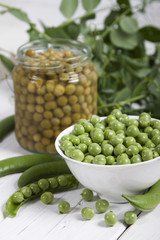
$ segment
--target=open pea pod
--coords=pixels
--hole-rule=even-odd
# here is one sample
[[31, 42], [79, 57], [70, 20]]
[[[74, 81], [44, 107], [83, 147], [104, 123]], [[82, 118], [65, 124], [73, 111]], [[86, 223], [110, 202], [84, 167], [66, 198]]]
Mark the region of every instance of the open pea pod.
[[[15, 202], [14, 198], [15, 194], [20, 193], [22, 196], [22, 190], [21, 188], [10, 196], [6, 203], [4, 213], [4, 217], [11, 216], [11, 217], [15, 217], [17, 214], [18, 209], [27, 202], [32, 200], [41, 196], [41, 194], [47, 191], [54, 193], [66, 191], [78, 186], [78, 182], [75, 177], [71, 174], [64, 174], [66, 175], [61, 175], [54, 177], [45, 179], [48, 183], [48, 187], [44, 189], [40, 186], [39, 182], [40, 180], [38, 182], [34, 182], [35, 186], [39, 187], [39, 191], [35, 193], [32, 188], [32, 192], [31, 196], [22, 198], [22, 200], [18, 203]], [[31, 184], [33, 187], [33, 183], [26, 186], [27, 187], [31, 188]], [[63, 183], [61, 179], [62, 179], [62, 177], [60, 178], [60, 176], [64, 176], [63, 177]], [[54, 183], [53, 185], [53, 181], [54, 179]]]

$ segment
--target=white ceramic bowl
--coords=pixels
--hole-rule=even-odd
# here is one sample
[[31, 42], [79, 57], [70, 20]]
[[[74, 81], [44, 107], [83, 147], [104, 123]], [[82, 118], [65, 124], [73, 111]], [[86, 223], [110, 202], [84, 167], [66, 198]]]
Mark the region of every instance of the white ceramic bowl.
[[[56, 140], [55, 145], [57, 151], [65, 160], [71, 172], [82, 185], [96, 192], [102, 198], [104, 198], [111, 202], [119, 203], [122, 202], [126, 202], [126, 200], [120, 196], [123, 194], [132, 195], [136, 195], [142, 192], [151, 186], [160, 179], [160, 156], [152, 160], [140, 163], [125, 165], [99, 165], [87, 163], [80, 162], [72, 159], [64, 155], [64, 154], [60, 148], [60, 144], [59, 142], [62, 136], [70, 134], [74, 127], [74, 125], [64, 130], [64, 131], [59, 134]], [[130, 116], [130, 118], [138, 119], [138, 116]], [[101, 117], [101, 120], [105, 118], [106, 117]]]

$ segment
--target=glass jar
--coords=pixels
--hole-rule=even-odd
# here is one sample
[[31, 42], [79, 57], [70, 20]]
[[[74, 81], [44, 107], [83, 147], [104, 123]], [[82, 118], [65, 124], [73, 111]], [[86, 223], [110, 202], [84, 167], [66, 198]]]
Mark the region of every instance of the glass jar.
[[21, 146], [29, 151], [41, 153], [54, 153], [56, 152], [54, 144], [56, 138], [60, 132], [69, 126], [75, 123], [81, 118], [89, 119], [91, 115], [97, 113], [97, 71], [91, 60], [91, 51], [90, 47], [80, 42], [70, 40], [54, 39], [50, 41], [46, 40], [40, 40], [27, 43], [19, 48], [17, 54], [17, 59], [18, 63], [13, 71], [12, 75], [14, 83], [15, 105], [15, 131], [16, 137]]

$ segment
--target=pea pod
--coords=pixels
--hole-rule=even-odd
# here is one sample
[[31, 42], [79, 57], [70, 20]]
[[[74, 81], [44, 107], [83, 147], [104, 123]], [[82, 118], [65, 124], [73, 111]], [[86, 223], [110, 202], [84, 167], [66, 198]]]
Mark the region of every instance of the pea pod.
[[160, 202], [160, 180], [158, 180], [149, 190], [149, 191], [144, 194], [140, 195], [133, 196], [129, 196], [124, 194], [122, 194], [122, 198], [123, 196], [132, 206], [141, 211], [150, 211], [154, 209]]
[[15, 123], [14, 116], [15, 115], [11, 115], [11, 116], [5, 118], [0, 121], [0, 143], [4, 138], [5, 136], [13, 130], [14, 130]]
[[24, 155], [10, 158], [6, 159], [0, 161], [0, 177], [3, 176], [14, 173], [22, 172], [27, 169], [35, 165], [46, 162], [60, 161], [64, 161], [62, 157], [60, 155], [56, 154], [52, 155], [42, 154], [35, 154], [33, 155]]
[[[66, 191], [73, 188], [78, 186], [78, 182], [72, 174], [66, 174], [67, 182], [65, 186], [60, 185], [58, 182], [58, 176], [54, 177], [54, 181], [55, 179], [57, 181], [57, 185], [55, 187], [51, 187], [53, 186], [49, 184], [49, 185], [48, 189], [42, 190], [41, 188], [38, 193], [33, 193], [33, 191], [31, 196], [27, 198], [23, 197], [21, 190], [22, 189], [20, 189], [10, 196], [10, 197], [7, 201], [5, 208], [4, 215], [5, 217], [10, 215], [11, 217], [15, 217], [19, 208], [24, 204], [27, 202], [39, 197], [46, 191], [48, 191], [54, 193]], [[48, 182], [51, 181], [51, 177], [50, 179], [46, 179]], [[37, 186], [38, 186], [38, 182], [33, 183]], [[17, 195], [20, 195], [20, 197], [18, 200]], [[27, 185], [27, 187], [30, 187], [32, 185]]]
[[22, 187], [43, 177], [47, 177], [55, 175], [67, 173], [71, 173], [65, 161], [54, 161], [56, 162], [51, 162], [39, 164], [27, 169], [20, 177], [18, 180], [18, 187]]

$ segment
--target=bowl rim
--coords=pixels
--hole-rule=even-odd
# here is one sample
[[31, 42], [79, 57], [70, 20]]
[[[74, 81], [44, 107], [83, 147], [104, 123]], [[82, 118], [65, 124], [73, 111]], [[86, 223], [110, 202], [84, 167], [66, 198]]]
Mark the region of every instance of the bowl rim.
[[[78, 161], [74, 159], [67, 157], [60, 148], [59, 146], [60, 144], [59, 142], [62, 137], [62, 136], [70, 134], [74, 127], [77, 123], [63, 130], [57, 137], [55, 141], [55, 147], [57, 151], [62, 157], [68, 161], [75, 163], [73, 164], [78, 164], [86, 166], [94, 167], [99, 168], [130, 168], [132, 165], [132, 169], [134, 167], [150, 164], [151, 164], [156, 161], [160, 160], [160, 156], [157, 157], [153, 159], [146, 161], [145, 161], [138, 163], [131, 164], [117, 165], [103, 165], [87, 163], [80, 161]], [[133, 119], [138, 119], [139, 117], [140, 116], [131, 115], [127, 115]], [[102, 120], [106, 118], [106, 116], [105, 116], [99, 118]], [[151, 118], [151, 120], [156, 120], [160, 121], [160, 120], [155, 118]], [[65, 133], [69, 131], [70, 129], [70, 133], [66, 134]]]

